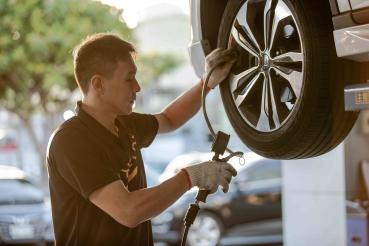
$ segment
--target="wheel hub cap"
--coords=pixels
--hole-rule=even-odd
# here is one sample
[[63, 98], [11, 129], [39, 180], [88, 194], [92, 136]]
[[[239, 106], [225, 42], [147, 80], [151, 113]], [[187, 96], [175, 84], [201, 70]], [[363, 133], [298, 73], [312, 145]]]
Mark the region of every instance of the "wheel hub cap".
[[262, 62], [263, 60], [262, 65], [263, 70], [268, 70], [268, 69], [270, 66], [270, 59], [268, 55], [269, 54], [262, 54]]

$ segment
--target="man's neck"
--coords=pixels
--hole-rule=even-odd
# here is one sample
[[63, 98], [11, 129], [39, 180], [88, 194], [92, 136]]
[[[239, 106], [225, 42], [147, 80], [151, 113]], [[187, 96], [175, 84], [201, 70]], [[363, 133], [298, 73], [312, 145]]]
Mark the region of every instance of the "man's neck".
[[117, 116], [116, 114], [107, 111], [87, 101], [82, 101], [82, 109], [85, 111], [95, 119], [102, 125], [116, 136], [118, 135], [118, 132], [114, 122]]

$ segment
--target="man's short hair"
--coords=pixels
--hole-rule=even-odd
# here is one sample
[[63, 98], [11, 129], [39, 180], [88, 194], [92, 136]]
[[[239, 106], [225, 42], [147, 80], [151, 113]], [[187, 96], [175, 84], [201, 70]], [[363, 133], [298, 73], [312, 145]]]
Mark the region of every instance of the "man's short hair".
[[136, 51], [133, 45], [119, 37], [118, 35], [109, 33], [98, 33], [87, 37], [78, 45], [73, 49], [74, 67], [74, 73], [76, 81], [83, 94], [87, 94], [89, 83], [93, 75], [98, 74], [107, 78], [111, 78], [116, 68], [119, 61], [124, 61], [134, 55]]

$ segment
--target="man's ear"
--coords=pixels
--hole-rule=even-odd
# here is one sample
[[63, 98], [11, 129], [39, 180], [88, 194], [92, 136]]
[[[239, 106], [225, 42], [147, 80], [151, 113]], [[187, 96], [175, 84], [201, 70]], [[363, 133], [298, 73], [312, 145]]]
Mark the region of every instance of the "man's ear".
[[96, 94], [100, 94], [100, 95], [104, 94], [104, 88], [102, 79], [100, 75], [94, 75], [91, 77], [90, 84], [90, 89], [92, 89]]

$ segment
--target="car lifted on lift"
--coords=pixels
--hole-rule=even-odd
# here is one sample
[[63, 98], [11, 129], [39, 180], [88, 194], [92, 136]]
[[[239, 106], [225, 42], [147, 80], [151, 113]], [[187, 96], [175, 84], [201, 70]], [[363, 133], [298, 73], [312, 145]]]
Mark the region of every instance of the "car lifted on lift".
[[369, 78], [369, 0], [325, 0], [320, 1], [298, 0], [190, 0], [192, 38], [189, 49], [192, 62], [199, 77], [203, 73], [204, 57], [216, 47], [235, 47], [240, 55], [227, 81], [221, 84], [220, 89], [224, 106], [231, 124], [243, 142], [255, 152], [268, 158], [288, 159], [308, 158], [326, 153], [342, 142], [353, 126], [358, 116], [358, 112], [345, 112], [344, 101], [344, 86], [366, 82]]

